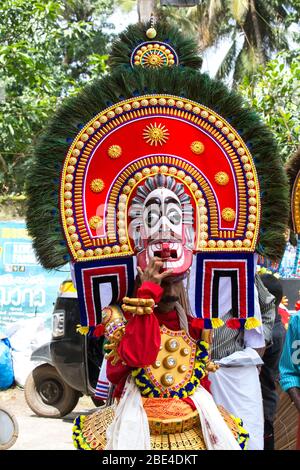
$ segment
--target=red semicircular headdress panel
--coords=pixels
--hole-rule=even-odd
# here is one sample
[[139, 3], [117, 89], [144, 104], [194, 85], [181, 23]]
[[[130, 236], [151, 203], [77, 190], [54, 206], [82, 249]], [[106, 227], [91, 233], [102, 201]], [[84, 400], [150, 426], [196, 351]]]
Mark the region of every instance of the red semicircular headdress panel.
[[98, 115], [82, 129], [72, 144], [65, 160], [61, 184], [61, 212], [65, 235], [74, 262], [132, 255], [134, 248], [128, 228], [130, 224], [128, 213], [130, 203], [138, 188], [148, 179], [158, 174], [168, 175], [184, 186], [184, 190], [189, 196], [194, 209], [194, 252], [254, 252], [258, 235], [260, 219], [260, 191], [255, 167], [250, 153], [240, 136], [223, 118], [200, 104], [178, 97], [166, 95], [140, 96], [117, 104]]

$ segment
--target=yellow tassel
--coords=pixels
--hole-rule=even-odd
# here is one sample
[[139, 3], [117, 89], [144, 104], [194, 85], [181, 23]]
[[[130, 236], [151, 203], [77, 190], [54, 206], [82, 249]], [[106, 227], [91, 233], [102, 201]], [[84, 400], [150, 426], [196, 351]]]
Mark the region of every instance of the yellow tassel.
[[87, 326], [76, 325], [76, 332], [81, 334], [82, 335], [87, 335], [89, 331], [89, 327]]
[[136, 384], [143, 389], [144, 389], [145, 385], [145, 384], [140, 381], [141, 380], [135, 379]]
[[134, 370], [133, 369], [132, 373], [131, 373], [133, 377], [135, 377], [140, 373], [141, 369], [142, 368], [139, 368]]
[[253, 329], [259, 326], [261, 326], [261, 321], [254, 317], [251, 317], [246, 320], [246, 322], [244, 328], [248, 330]]
[[207, 342], [203, 340], [201, 340], [200, 342], [200, 346], [201, 344], [207, 351], [209, 349], [209, 345], [208, 342]]
[[224, 325], [224, 321], [218, 318], [214, 318], [211, 320], [212, 328], [218, 328]]

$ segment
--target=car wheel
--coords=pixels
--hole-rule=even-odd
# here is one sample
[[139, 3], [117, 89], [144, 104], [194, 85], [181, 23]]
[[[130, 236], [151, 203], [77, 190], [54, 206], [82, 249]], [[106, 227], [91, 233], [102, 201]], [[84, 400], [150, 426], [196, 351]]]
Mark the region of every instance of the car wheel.
[[65, 416], [73, 410], [77, 404], [81, 394], [65, 383], [54, 367], [48, 364], [44, 364], [34, 369], [27, 378], [25, 385], [25, 398], [28, 405], [35, 414], [39, 416], [46, 417], [57, 418]]
[[1, 406], [0, 407], [0, 450], [4, 450], [8, 449], [13, 446], [17, 439], [19, 430], [18, 428], [18, 424], [14, 415], [9, 411]]

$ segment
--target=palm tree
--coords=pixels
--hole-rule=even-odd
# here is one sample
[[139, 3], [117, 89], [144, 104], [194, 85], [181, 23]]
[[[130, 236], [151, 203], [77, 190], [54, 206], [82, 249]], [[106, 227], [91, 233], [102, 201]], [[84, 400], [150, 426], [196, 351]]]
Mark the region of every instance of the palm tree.
[[[223, 14], [219, 5], [223, 0], [201, 0], [198, 7], [181, 8], [171, 7], [160, 7], [160, 0], [115, 0], [115, 5], [119, 6], [125, 13], [137, 8], [139, 16], [139, 21], [145, 21], [149, 20], [151, 13], [155, 14], [168, 19], [168, 21], [178, 26], [188, 32], [198, 37], [200, 52], [212, 45], [220, 28], [216, 27], [217, 22], [222, 19]], [[223, 23], [220, 30], [224, 31]]]
[[152, 14], [155, 14], [157, 6], [157, 4], [156, 0], [137, 0], [137, 8], [139, 19], [139, 21], [144, 22], [146, 22], [150, 20]]
[[295, 7], [295, 2], [288, 0], [284, 2], [276, 0], [237, 0], [200, 0], [200, 4], [193, 8], [174, 9], [170, 8], [166, 9], [164, 15], [168, 16], [170, 20], [180, 25], [181, 29], [188, 30], [197, 35], [200, 52], [204, 52], [208, 47], [216, 46], [226, 39], [231, 43], [228, 51], [221, 64], [217, 73], [217, 78], [224, 78], [233, 72], [234, 80], [238, 81], [245, 75], [250, 75], [255, 72], [260, 65], [265, 65], [272, 53], [288, 47], [286, 35], [286, 30], [288, 25], [285, 21]]
[[252, 75], [260, 65], [264, 65], [270, 58], [272, 53], [288, 47], [286, 32], [288, 24], [287, 20], [291, 12], [296, 12], [299, 19], [299, 6], [295, 6], [295, 1], [289, 0], [282, 2], [278, 0], [229, 0], [200, 0], [199, 5], [195, 7], [185, 8], [166, 7], [161, 9], [158, 0], [118, 0], [117, 4], [130, 4], [137, 7], [140, 14], [143, 7], [148, 7], [148, 16], [153, 11], [157, 11], [159, 15], [174, 23], [181, 29], [197, 36], [200, 52], [204, 52], [209, 47], [216, 46], [226, 39], [230, 43], [230, 47], [217, 72], [217, 78], [225, 78], [233, 72], [234, 81], [239, 81], [244, 75]]
[[199, 51], [202, 52], [216, 43], [217, 38], [229, 32], [228, 26], [224, 18], [224, 10], [223, 8], [224, 0], [201, 0], [198, 6], [187, 8], [182, 8], [166, 7], [159, 13], [171, 22], [178, 25], [181, 29], [191, 34], [196, 35], [199, 46]]
[[281, 2], [274, 0], [267, 3], [263, 0], [231, 0], [228, 2], [230, 10], [232, 28], [230, 34], [231, 45], [219, 68], [217, 75], [218, 78], [223, 78], [229, 75], [233, 71], [233, 75], [234, 81], [239, 81], [242, 77], [246, 75], [250, 76], [257, 71], [258, 67], [266, 64], [271, 57], [272, 53], [288, 47], [285, 24], [284, 21], [289, 15], [289, 8], [293, 2]]
[[137, 7], [138, 17], [140, 22], [146, 22], [150, 20], [152, 14], [155, 14], [157, 11], [158, 4], [157, 0], [116, 0], [115, 3], [118, 6], [125, 12], [131, 11]]

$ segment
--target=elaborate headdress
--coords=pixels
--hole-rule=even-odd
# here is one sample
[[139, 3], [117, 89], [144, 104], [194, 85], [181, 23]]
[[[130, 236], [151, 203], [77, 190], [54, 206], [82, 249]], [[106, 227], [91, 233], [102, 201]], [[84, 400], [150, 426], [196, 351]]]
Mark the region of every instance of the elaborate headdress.
[[[283, 253], [288, 200], [286, 179], [275, 143], [269, 130], [254, 112], [248, 109], [237, 94], [198, 70], [201, 63], [195, 43], [182, 37], [180, 33], [160, 23], [146, 32], [145, 25], [130, 26], [113, 45], [110, 61], [110, 73], [85, 88], [75, 97], [67, 99], [51, 121], [36, 149], [36, 160], [28, 182], [28, 225], [39, 260], [47, 268], [56, 268], [71, 260], [75, 265], [77, 287], [82, 310], [82, 324], [92, 327], [98, 322], [101, 310], [100, 289], [102, 283], [110, 283], [112, 287], [112, 301], [117, 302], [132, 289], [134, 274], [133, 257], [136, 252], [145, 261], [148, 237], [141, 233], [147, 200], [150, 194], [164, 187], [173, 194], [173, 216], [168, 222], [174, 236], [173, 245], [152, 247], [176, 266], [183, 246], [187, 261], [185, 268], [191, 263], [192, 250], [196, 257], [195, 313], [207, 328], [218, 323], [221, 281], [227, 279], [227, 292], [238, 327], [253, 327], [255, 253], [277, 261]], [[174, 227], [182, 216], [182, 238]], [[155, 223], [155, 214], [151, 213], [148, 227]]]
[[300, 146], [297, 151], [289, 160], [286, 168], [289, 181], [290, 189], [291, 204], [290, 219], [290, 227], [296, 234], [300, 234]]
[[280, 274], [284, 277], [289, 276], [296, 277], [300, 277], [300, 241], [299, 237], [300, 231], [300, 146], [297, 151], [290, 158], [286, 166], [286, 170], [289, 182], [290, 192], [290, 213], [289, 226], [290, 230], [287, 234], [287, 238], [290, 243], [295, 246], [298, 247], [294, 250], [288, 245], [279, 270]]

